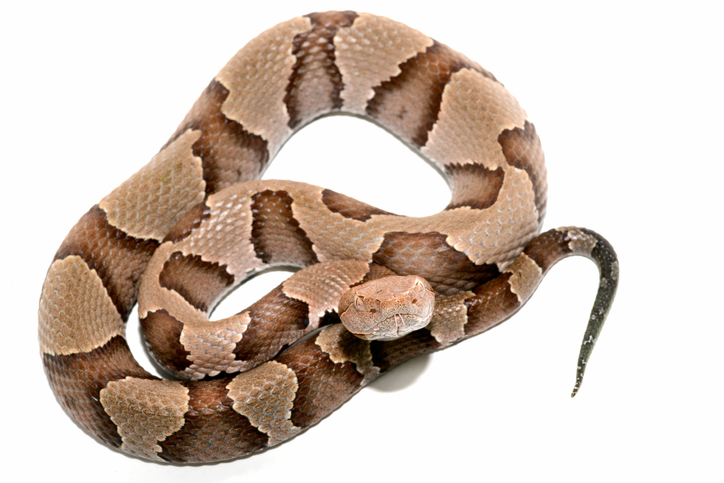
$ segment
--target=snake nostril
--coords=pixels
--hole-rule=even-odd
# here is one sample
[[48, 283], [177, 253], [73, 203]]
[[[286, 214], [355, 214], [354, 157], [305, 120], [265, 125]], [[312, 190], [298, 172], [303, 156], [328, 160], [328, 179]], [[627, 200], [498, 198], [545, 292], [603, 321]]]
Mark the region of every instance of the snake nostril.
[[412, 304], [416, 304], [418, 301], [416, 298], [412, 300]]
[[374, 314], [375, 312], [376, 314], [377, 310], [373, 308], [371, 310], [370, 308], [370, 313]]

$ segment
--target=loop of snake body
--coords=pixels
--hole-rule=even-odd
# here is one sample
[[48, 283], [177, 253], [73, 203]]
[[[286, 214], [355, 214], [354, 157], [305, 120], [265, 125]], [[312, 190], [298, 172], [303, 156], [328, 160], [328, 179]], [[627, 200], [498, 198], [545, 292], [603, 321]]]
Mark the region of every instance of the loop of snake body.
[[[55, 255], [43, 286], [39, 311], [39, 339], [45, 371], [58, 400], [77, 423], [107, 445], [149, 460], [176, 462], [212, 462], [247, 455], [281, 443], [318, 422], [371, 381], [410, 358], [443, 348], [492, 328], [512, 315], [527, 301], [549, 268], [564, 256], [583, 255], [599, 265], [600, 285], [581, 349], [574, 392], [578, 390], [588, 358], [611, 305], [618, 278], [617, 258], [609, 243], [593, 231], [569, 226], [539, 234], [546, 207], [547, 187], [543, 153], [536, 131], [521, 107], [492, 74], [454, 50], [398, 22], [365, 13], [326, 12], [297, 17], [265, 31], [240, 50], [209, 84], [182, 123], [152, 161], [89, 210], [70, 232]], [[285, 141], [296, 131], [319, 116], [339, 111], [367, 118], [389, 130], [439, 168], [451, 186], [451, 203], [439, 214], [418, 218], [395, 215], [324, 188], [296, 182], [258, 179]], [[362, 284], [391, 275], [415, 275], [425, 278], [436, 294], [435, 309], [428, 326], [393, 340], [363, 340], [340, 325], [337, 310], [341, 294]], [[276, 265], [306, 266], [249, 308], [222, 321], [207, 320], [217, 301], [253, 273]], [[149, 350], [170, 373], [184, 381], [160, 379], [148, 373], [133, 359], [124, 337], [126, 321], [136, 301]]]

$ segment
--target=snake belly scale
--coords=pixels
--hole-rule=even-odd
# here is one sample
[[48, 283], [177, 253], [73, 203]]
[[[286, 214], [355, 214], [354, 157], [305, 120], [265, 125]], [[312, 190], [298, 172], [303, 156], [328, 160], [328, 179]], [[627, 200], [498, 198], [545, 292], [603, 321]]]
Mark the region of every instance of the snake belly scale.
[[[494, 327], [513, 314], [527, 301], [551, 265], [572, 254], [590, 258], [599, 266], [600, 286], [581, 349], [574, 395], [580, 385], [585, 367], [612, 302], [618, 279], [617, 257], [607, 241], [591, 230], [569, 226], [540, 233], [547, 200], [546, 170], [540, 141], [524, 110], [491, 73], [456, 51], [399, 22], [365, 13], [326, 12], [297, 17], [267, 30], [243, 47], [213, 79], [175, 132], [151, 161], [82, 216], [58, 249], [43, 285], [39, 310], [39, 339], [43, 362], [52, 389], [70, 417], [103, 443], [147, 460], [175, 462], [213, 462], [251, 454], [288, 440], [328, 415], [368, 383], [410, 358], [446, 347]], [[440, 214], [419, 218], [396, 215], [327, 189], [296, 182], [258, 179], [287, 139], [307, 123], [333, 111], [357, 115], [381, 125], [439, 168], [451, 187], [451, 202]], [[394, 275], [422, 277], [434, 293], [435, 308], [428, 325], [394, 340], [366, 340], [349, 333], [336, 313], [341, 296], [353, 288]], [[304, 267], [247, 309], [223, 320], [209, 321], [209, 314], [223, 296], [258, 270], [280, 265]], [[124, 338], [127, 317], [136, 303], [149, 350], [176, 380], [159, 379], [142, 368], [133, 357]], [[361, 304], [361, 294], [344, 305]]]

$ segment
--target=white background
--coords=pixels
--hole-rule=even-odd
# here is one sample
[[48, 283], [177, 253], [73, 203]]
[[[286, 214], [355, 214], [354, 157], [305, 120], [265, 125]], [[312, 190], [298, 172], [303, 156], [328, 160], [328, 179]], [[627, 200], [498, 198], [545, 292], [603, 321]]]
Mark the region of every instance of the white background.
[[[721, 305], [724, 267], [721, 260], [722, 122], [722, 16], [714, 2], [604, 2], [595, 7], [579, 2], [482, 2], [300, 1], [294, 2], [34, 3], [6, 2], [0, 8], [2, 181], [2, 299], [3, 305], [2, 474], [49, 481], [270, 481], [468, 481], [723, 481], [722, 348], [724, 333]], [[523, 104], [542, 138], [547, 158], [550, 198], [545, 228], [577, 224], [599, 231], [613, 243], [620, 257], [621, 281], [617, 298], [577, 398], [570, 400], [578, 349], [598, 281], [593, 263], [570, 258], [554, 268], [527, 306], [503, 326], [445, 351], [413, 361], [371, 385], [320, 424], [287, 444], [250, 458], [208, 466], [181, 467], [143, 462], [108, 449], [84, 434], [59, 408], [43, 374], [37, 343], [37, 304], [44, 273], [67, 231], [89, 207], [148, 161], [168, 138], [203, 88], [238, 48], [267, 27], [302, 13], [343, 8], [374, 12], [404, 22], [461, 51], [494, 73]], [[447, 187], [434, 171], [393, 138], [367, 122], [335, 116], [309, 126], [288, 143], [266, 176], [301, 180], [332, 188], [388, 210], [408, 214], [430, 214], [447, 205]], [[137, 320], [130, 321], [128, 334], [143, 365], [153, 371], [139, 346]], [[263, 291], [279, 282], [262, 278]]]

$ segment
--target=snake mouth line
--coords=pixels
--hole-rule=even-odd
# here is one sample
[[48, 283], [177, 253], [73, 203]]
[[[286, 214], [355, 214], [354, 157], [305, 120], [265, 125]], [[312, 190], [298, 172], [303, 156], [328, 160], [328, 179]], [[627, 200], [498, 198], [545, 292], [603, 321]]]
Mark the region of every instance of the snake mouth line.
[[411, 317], [417, 320], [421, 320], [426, 318], [430, 316], [431, 315], [431, 311], [430, 311], [425, 314], [421, 315], [410, 313], [396, 313], [384, 319], [385, 321], [393, 319], [397, 320], [397, 317]]
[[[431, 310], [422, 315], [410, 313], [397, 313], [385, 319], [384, 322], [393, 321], [395, 325], [395, 331], [397, 336], [403, 336], [409, 333], [424, 327], [425, 326], [417, 326], [421, 321], [428, 320], [428, 324], [433, 311]], [[408, 317], [413, 319], [415, 323], [413, 324], [405, 323], [404, 317]], [[408, 328], [411, 324], [413, 328]]]

